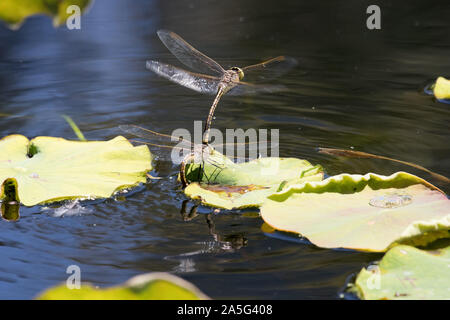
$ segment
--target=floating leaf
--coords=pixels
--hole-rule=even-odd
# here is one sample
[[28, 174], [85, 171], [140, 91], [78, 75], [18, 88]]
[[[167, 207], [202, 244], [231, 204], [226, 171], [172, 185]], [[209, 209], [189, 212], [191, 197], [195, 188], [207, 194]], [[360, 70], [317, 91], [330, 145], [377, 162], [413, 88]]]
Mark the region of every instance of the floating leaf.
[[197, 178], [202, 183], [191, 183], [184, 190], [186, 195], [194, 199], [200, 199], [203, 204], [226, 209], [231, 209], [260, 206], [268, 196], [292, 184], [296, 184], [308, 181], [319, 181], [323, 179], [323, 171], [321, 166], [314, 166], [307, 161], [293, 158], [278, 158], [274, 157], [262, 158], [243, 163], [235, 163], [218, 152], [214, 152], [204, 164], [201, 170], [198, 164], [189, 165], [186, 177], [191, 181]]
[[65, 283], [45, 291], [37, 297], [37, 299], [46, 300], [201, 300], [210, 299], [196, 287], [190, 283], [176, 276], [165, 273], [149, 273], [134, 277], [130, 279], [122, 285], [103, 289], [97, 289], [89, 284], [82, 284], [80, 288], [69, 289]]
[[0, 182], [2, 186], [0, 193], [0, 199], [7, 197], [13, 189], [15, 199], [25, 205], [30, 206], [47, 202], [80, 198], [103, 198], [110, 197], [114, 192], [146, 181], [145, 173], [151, 169], [151, 154], [146, 146], [135, 147], [123, 137], [119, 136], [109, 141], [70, 141], [62, 138], [46, 137], [38, 137], [30, 141], [25, 136], [19, 135], [10, 135], [0, 140]]
[[331, 177], [320, 182], [309, 182], [299, 185], [294, 185], [278, 193], [271, 195], [261, 208], [261, 215], [266, 223], [278, 230], [297, 233], [305, 237], [315, 245], [326, 248], [346, 248], [371, 251], [385, 251], [396, 243], [408, 243], [414, 245], [423, 245], [436, 239], [450, 236], [450, 200], [437, 188], [420, 178], [405, 172], [398, 172], [389, 176], [383, 176], [371, 173], [364, 175], [355, 175], [343, 174]]
[[12, 29], [18, 29], [26, 18], [33, 15], [42, 14], [48, 15], [54, 17], [53, 22], [54, 26], [58, 26], [65, 22], [71, 13], [67, 13], [67, 8], [71, 5], [76, 5], [83, 11], [89, 6], [90, 0], [0, 0], [0, 20], [2, 20]]
[[415, 300], [434, 299], [450, 299], [450, 247], [442, 249], [430, 251], [420, 250], [411, 246], [399, 245], [389, 250], [384, 256], [378, 265], [374, 265], [361, 270], [356, 279], [355, 284], [351, 285], [349, 291], [355, 293], [359, 298], [368, 300], [381, 299], [411, 299]]
[[434, 94], [437, 99], [450, 99], [450, 80], [448, 80], [443, 77], [438, 77], [434, 86], [433, 91]]

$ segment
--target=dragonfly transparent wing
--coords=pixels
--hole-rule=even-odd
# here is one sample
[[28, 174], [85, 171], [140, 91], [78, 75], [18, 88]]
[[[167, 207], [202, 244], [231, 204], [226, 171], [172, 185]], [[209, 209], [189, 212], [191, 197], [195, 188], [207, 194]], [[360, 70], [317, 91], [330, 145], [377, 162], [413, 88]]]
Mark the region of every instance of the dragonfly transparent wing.
[[173, 55], [175, 55], [182, 63], [196, 71], [211, 74], [222, 75], [225, 71], [217, 62], [200, 52], [189, 44], [178, 35], [173, 32], [165, 30], [159, 30], [157, 33], [160, 39]]
[[216, 94], [218, 90], [218, 86], [220, 79], [216, 77], [205, 75], [193, 73], [173, 66], [156, 61], [149, 60], [146, 63], [147, 70], [148, 69], [169, 80], [176, 83], [193, 90], [201, 93], [208, 94]]
[[273, 79], [281, 76], [289, 71], [293, 68], [298, 64], [297, 60], [291, 57], [285, 56], [278, 56], [278, 57], [270, 59], [266, 61], [256, 64], [248, 66], [241, 68], [244, 73], [244, 80], [252, 82], [261, 81]]
[[191, 152], [193, 145], [190, 141], [183, 138], [161, 133], [132, 124], [125, 125], [119, 125], [120, 130], [136, 137], [144, 139], [145, 140], [135, 139], [130, 139], [131, 142], [148, 145], [160, 151], [156, 153], [158, 159], [162, 160], [171, 161], [178, 164], [184, 156]]
[[[145, 140], [135, 139], [129, 139], [133, 142], [148, 145], [160, 151], [157, 154], [158, 159], [179, 163], [183, 156], [188, 154], [193, 151], [196, 152], [201, 149], [201, 144], [194, 145], [191, 141], [183, 138], [161, 133], [132, 124], [125, 125], [120, 125], [119, 129], [124, 132]], [[261, 147], [266, 145], [266, 141], [244, 142], [239, 142], [223, 143], [223, 141], [215, 141], [210, 144], [214, 148], [219, 152], [231, 156], [229, 157], [240, 162], [250, 158], [257, 158], [258, 152], [262, 152]]]
[[226, 93], [229, 95], [252, 95], [266, 93], [272, 93], [279, 92], [287, 90], [286, 86], [280, 85], [263, 85], [253, 84], [245, 82], [239, 81], [241, 82], [235, 83], [237, 84]]
[[[183, 138], [161, 133], [148, 129], [143, 128], [136, 125], [129, 124], [125, 125], [120, 125], [119, 128], [121, 130], [136, 137], [142, 138], [155, 145], [155, 146], [166, 147], [171, 148], [175, 146], [182, 148], [191, 148], [192, 144], [189, 140]], [[159, 145], [163, 143], [164, 145]]]

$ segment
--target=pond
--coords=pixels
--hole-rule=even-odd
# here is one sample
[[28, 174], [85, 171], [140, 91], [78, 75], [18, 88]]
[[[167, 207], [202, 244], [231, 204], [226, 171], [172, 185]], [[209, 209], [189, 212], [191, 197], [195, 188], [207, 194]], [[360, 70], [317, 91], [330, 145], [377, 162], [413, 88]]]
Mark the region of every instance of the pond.
[[[410, 1], [407, 6], [390, 1], [383, 2], [381, 30], [368, 30], [366, 25], [368, 1], [325, 2], [297, 1], [145, 1], [97, 0], [81, 20], [81, 30], [53, 29], [50, 19], [42, 16], [30, 18], [17, 32], [0, 25], [0, 136], [19, 133], [29, 137], [54, 135], [76, 140], [75, 134], [60, 115], [68, 115], [76, 122], [88, 140], [105, 140], [124, 134], [117, 126], [130, 123], [168, 134], [178, 128], [192, 129], [195, 120], [205, 120], [212, 99], [172, 83], [146, 70], [145, 62], [148, 58], [181, 66], [156, 36], [156, 30], [163, 28], [175, 31], [197, 48], [225, 66], [243, 66], [280, 55], [294, 56], [299, 62], [298, 67], [272, 83], [288, 86], [289, 92], [245, 97], [225, 96], [218, 107], [213, 127], [222, 130], [229, 128], [280, 129], [280, 156], [301, 158], [323, 166], [328, 174], [374, 172], [387, 175], [402, 170], [421, 176], [448, 192], [448, 188], [424, 172], [385, 160], [336, 158], [316, 152], [318, 147], [353, 149], [416, 163], [445, 176], [450, 176], [449, 122], [450, 116], [448, 105], [437, 102], [422, 92], [427, 84], [450, 70], [448, 3], [432, 4], [425, 1]], [[197, 217], [184, 219], [195, 203], [187, 200], [176, 180], [177, 166], [163, 160], [155, 162], [152, 175], [164, 178], [150, 181], [127, 196], [83, 205], [83, 209], [59, 217], [57, 210], [40, 207], [21, 208], [19, 221], [0, 221], [0, 299], [30, 299], [42, 290], [67, 280], [66, 268], [70, 265], [80, 266], [82, 280], [104, 287], [120, 283], [137, 274], [158, 271], [172, 272], [193, 283], [212, 298], [251, 299], [336, 299], [349, 277], [383, 255], [347, 250], [325, 250], [303, 241], [270, 236], [261, 229], [263, 223], [256, 210], [215, 212], [209, 207], [197, 207]]]

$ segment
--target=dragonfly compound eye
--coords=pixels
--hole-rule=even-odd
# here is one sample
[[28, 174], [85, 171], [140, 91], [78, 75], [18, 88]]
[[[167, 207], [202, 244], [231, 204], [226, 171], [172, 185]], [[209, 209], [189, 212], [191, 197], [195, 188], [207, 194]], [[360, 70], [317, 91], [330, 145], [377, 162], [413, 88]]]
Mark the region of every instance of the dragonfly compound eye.
[[230, 69], [238, 73], [239, 77], [239, 80], [242, 80], [244, 77], [244, 73], [242, 69], [238, 67], [233, 67]]

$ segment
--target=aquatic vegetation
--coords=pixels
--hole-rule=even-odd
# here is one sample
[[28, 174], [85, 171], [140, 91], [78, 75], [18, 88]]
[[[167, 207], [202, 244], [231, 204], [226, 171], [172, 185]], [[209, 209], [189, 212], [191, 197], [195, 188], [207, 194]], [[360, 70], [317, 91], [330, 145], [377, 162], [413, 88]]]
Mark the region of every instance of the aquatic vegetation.
[[450, 104], [450, 80], [447, 79], [441, 76], [436, 79], [436, 81], [430, 83], [425, 86], [424, 91], [425, 94], [434, 96], [439, 102]]
[[87, 141], [87, 140], [82, 132], [76, 124], [72, 119], [72, 118], [66, 115], [62, 115], [62, 116], [70, 126], [80, 141]]
[[398, 172], [389, 176], [383, 176], [371, 173], [364, 175], [355, 175], [343, 174], [331, 177], [319, 182], [307, 182], [297, 185], [292, 185], [275, 194], [271, 195], [261, 208], [261, 216], [266, 223], [275, 229], [299, 234], [318, 246], [325, 248], [344, 248], [368, 251], [382, 252], [399, 243], [407, 243], [413, 245], [424, 245], [437, 239], [450, 237], [450, 201], [443, 192], [419, 177], [403, 172]]
[[123, 284], [112, 287], [99, 289], [90, 284], [81, 284], [76, 290], [68, 287], [66, 283], [60, 285], [46, 290], [36, 297], [40, 300], [205, 300], [209, 298], [196, 287], [192, 284], [176, 276], [166, 273], [149, 273], [133, 277]]
[[378, 264], [375, 264], [361, 270], [358, 275], [354, 284], [351, 284], [348, 291], [356, 294], [359, 298], [368, 300], [381, 299], [387, 299], [391, 300], [404, 299], [420, 300], [429, 299], [450, 299], [450, 247], [433, 250], [421, 250], [410, 246], [400, 245], [389, 250]]
[[151, 155], [146, 145], [135, 147], [127, 140], [120, 136], [108, 141], [73, 141], [52, 137], [38, 137], [31, 140], [21, 135], [10, 135], [0, 140], [0, 182], [2, 186], [0, 193], [0, 198], [10, 198], [13, 192], [15, 200], [27, 206], [56, 201], [81, 198], [85, 199], [102, 198], [110, 197], [114, 192], [146, 182], [146, 174], [151, 168]]
[[293, 158], [280, 158], [274, 157], [262, 158], [242, 163], [235, 163], [223, 155], [215, 151], [204, 164], [188, 164], [186, 172], [186, 178], [190, 183], [184, 190], [185, 194], [193, 199], [199, 199], [203, 204], [226, 209], [238, 209], [248, 207], [259, 207], [268, 196], [286, 188], [290, 185], [302, 183], [308, 181], [322, 181], [324, 173], [320, 165], [313, 166], [309, 161]]
[[438, 77], [434, 86], [433, 91], [434, 94], [437, 99], [450, 99], [450, 80], [446, 79], [443, 77]]

